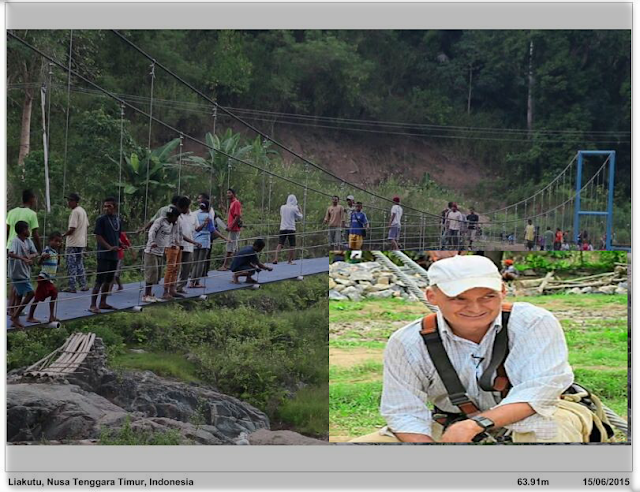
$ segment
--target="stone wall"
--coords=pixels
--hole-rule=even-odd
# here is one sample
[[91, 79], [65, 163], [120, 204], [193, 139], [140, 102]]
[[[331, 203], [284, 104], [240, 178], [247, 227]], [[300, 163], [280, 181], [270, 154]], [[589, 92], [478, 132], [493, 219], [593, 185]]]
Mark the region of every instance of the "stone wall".
[[[377, 299], [394, 298], [401, 298], [413, 301], [417, 301], [416, 297], [409, 291], [404, 283], [390, 270], [376, 262], [366, 262], [354, 264], [343, 262], [336, 262], [330, 265], [329, 276], [329, 299], [334, 300], [344, 300], [359, 301], [365, 298]], [[412, 270], [402, 267], [401, 270], [413, 279], [417, 286], [422, 289], [427, 287], [426, 281]]]

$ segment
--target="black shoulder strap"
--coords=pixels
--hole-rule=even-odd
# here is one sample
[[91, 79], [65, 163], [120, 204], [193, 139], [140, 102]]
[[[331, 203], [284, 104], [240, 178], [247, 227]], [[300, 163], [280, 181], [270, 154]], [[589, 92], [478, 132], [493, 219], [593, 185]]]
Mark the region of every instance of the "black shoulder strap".
[[464, 415], [472, 416], [479, 413], [479, 409], [470, 399], [466, 393], [466, 389], [462, 384], [447, 354], [442, 342], [437, 325], [437, 317], [433, 314], [427, 316], [423, 319], [421, 335], [428, 351], [431, 359], [446, 389], [451, 403], [459, 408]]
[[[509, 351], [508, 342], [508, 323], [511, 312], [503, 309], [502, 314], [502, 328], [496, 336], [494, 343], [491, 360], [478, 382], [481, 389], [488, 392], [495, 391], [504, 391], [509, 385], [508, 379], [505, 381], [501, 380], [502, 377], [506, 378], [506, 373], [503, 366]], [[492, 377], [495, 371], [498, 372], [495, 383]]]

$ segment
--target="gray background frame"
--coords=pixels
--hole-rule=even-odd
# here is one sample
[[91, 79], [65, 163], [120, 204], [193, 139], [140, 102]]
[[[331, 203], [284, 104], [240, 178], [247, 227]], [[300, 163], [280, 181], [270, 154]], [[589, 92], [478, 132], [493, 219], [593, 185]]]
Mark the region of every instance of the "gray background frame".
[[[478, 486], [476, 472], [484, 472], [492, 479], [483, 481], [487, 487], [515, 486], [515, 479], [536, 472], [550, 479], [552, 486], [571, 483], [578, 488], [583, 476], [605, 477], [624, 477], [631, 468], [631, 445], [613, 445], [483, 446], [365, 446], [341, 445], [314, 447], [203, 447], [199, 446], [167, 447], [33, 446], [6, 446], [5, 469], [17, 477], [54, 477], [54, 472], [81, 470], [125, 473], [100, 473], [100, 478], [116, 477], [139, 478], [139, 473], [170, 478], [190, 477], [199, 485], [232, 486], [241, 475], [255, 486], [313, 486], [348, 485], [343, 473], [332, 483], [322, 472], [353, 472], [351, 484], [386, 487], [415, 486]], [[461, 3], [451, 4], [383, 3], [303, 4], [281, 3], [156, 4], [150, 3], [5, 3], [6, 27], [12, 29], [238, 29], [271, 28], [418, 29], [631, 29], [631, 3]], [[404, 472], [403, 478], [377, 473], [381, 471]], [[580, 473], [560, 476], [566, 470]], [[63, 477], [84, 476], [79, 472]], [[301, 473], [285, 474], [280, 471], [297, 471]], [[488, 473], [509, 470], [509, 474]], [[44, 476], [33, 471], [45, 469]]]

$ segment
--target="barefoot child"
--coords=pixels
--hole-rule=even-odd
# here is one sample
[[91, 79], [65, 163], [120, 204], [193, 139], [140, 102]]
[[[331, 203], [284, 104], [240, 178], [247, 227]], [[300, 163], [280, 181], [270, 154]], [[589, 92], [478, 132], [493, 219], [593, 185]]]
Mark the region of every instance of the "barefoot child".
[[258, 253], [264, 249], [266, 243], [261, 239], [256, 239], [252, 246], [247, 246], [239, 250], [234, 258], [231, 266], [232, 276], [232, 283], [239, 284], [238, 278], [242, 277], [246, 277], [246, 283], [253, 284], [259, 283], [252, 278], [253, 274], [260, 270], [272, 271], [274, 269], [261, 263], [258, 258]]
[[30, 307], [29, 315], [26, 321], [32, 323], [41, 323], [34, 316], [38, 303], [44, 301], [50, 297], [49, 308], [49, 322], [51, 323], [58, 320], [55, 316], [55, 309], [58, 292], [53, 282], [55, 278], [60, 261], [59, 253], [62, 243], [62, 236], [60, 232], [52, 232], [48, 238], [48, 246], [45, 247], [39, 261], [42, 268], [38, 277], [34, 299]]
[[17, 328], [23, 328], [23, 325], [19, 322], [19, 317], [25, 307], [32, 299], [34, 295], [33, 287], [30, 281], [31, 271], [31, 267], [33, 260], [37, 255], [37, 251], [33, 242], [30, 238], [30, 232], [29, 225], [24, 221], [18, 221], [15, 225], [16, 236], [11, 242], [8, 253], [9, 260], [8, 265], [8, 275], [14, 290], [14, 295], [9, 309], [11, 322]]

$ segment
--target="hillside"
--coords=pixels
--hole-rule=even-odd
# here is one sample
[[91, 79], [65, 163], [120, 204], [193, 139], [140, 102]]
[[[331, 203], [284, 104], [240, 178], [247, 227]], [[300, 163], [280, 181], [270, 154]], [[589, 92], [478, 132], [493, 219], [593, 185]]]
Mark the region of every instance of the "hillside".
[[[402, 182], [415, 183], [423, 180], [426, 175], [439, 186], [453, 192], [452, 200], [461, 195], [473, 197], [475, 191], [479, 184], [497, 178], [496, 172], [448, 147], [444, 147], [433, 141], [415, 137], [396, 135], [364, 135], [310, 127], [301, 128], [277, 124], [273, 125], [255, 125], [289, 148], [347, 181], [357, 185], [365, 187], [382, 183], [393, 177]], [[230, 124], [230, 128], [250, 138], [254, 135], [239, 124]], [[201, 146], [188, 142], [185, 146], [185, 151], [192, 151], [199, 154], [205, 151]], [[295, 161], [295, 157], [282, 152], [284, 161], [292, 165]], [[196, 137], [204, 141], [204, 134]]]

